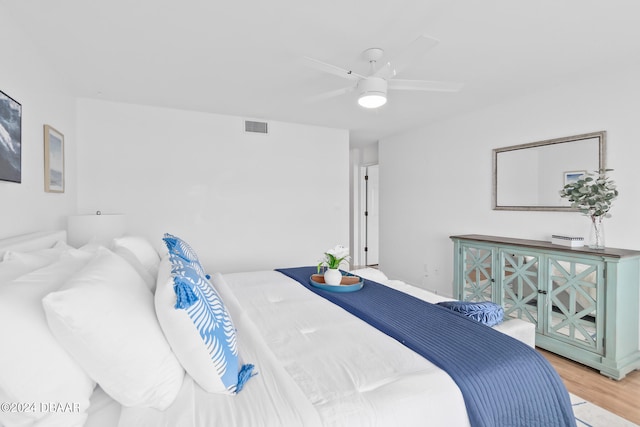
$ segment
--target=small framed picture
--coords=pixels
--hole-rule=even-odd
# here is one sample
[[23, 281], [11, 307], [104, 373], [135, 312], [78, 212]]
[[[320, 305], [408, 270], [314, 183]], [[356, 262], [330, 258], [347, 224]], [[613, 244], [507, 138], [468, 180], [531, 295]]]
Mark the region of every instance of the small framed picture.
[[64, 135], [48, 125], [44, 125], [44, 145], [45, 191], [55, 193], [63, 193], [65, 181], [64, 154]]
[[586, 170], [581, 170], [579, 171], [570, 171], [564, 172], [564, 185], [572, 184], [576, 182], [580, 179], [586, 174]]

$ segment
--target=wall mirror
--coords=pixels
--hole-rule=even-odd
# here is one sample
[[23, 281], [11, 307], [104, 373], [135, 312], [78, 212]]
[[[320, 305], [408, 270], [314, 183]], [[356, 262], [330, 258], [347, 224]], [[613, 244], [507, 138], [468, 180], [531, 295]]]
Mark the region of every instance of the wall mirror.
[[493, 209], [500, 210], [575, 211], [567, 200], [560, 197], [559, 192], [566, 183], [576, 179], [585, 172], [592, 172], [605, 168], [606, 131], [596, 132], [500, 148], [493, 150]]

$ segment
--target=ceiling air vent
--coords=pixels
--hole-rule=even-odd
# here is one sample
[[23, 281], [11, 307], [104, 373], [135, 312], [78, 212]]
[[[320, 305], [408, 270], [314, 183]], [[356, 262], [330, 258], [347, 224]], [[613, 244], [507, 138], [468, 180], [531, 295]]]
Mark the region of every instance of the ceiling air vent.
[[249, 132], [267, 134], [268, 132], [268, 127], [266, 122], [262, 122], [252, 121], [245, 120], [245, 132]]

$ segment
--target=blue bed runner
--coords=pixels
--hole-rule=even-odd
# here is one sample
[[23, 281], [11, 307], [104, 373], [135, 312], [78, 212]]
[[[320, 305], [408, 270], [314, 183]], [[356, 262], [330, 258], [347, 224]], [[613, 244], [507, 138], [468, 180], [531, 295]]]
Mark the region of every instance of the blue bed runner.
[[348, 293], [338, 293], [322, 290], [310, 285], [309, 277], [316, 272], [316, 267], [301, 267], [276, 270], [299, 282], [310, 290], [334, 303], [405, 345], [448, 373], [462, 392], [470, 422], [472, 427], [531, 427], [576, 426], [568, 393], [557, 373], [540, 353], [519, 341], [448, 309], [427, 302], [372, 281], [364, 279], [364, 286], [360, 291]]

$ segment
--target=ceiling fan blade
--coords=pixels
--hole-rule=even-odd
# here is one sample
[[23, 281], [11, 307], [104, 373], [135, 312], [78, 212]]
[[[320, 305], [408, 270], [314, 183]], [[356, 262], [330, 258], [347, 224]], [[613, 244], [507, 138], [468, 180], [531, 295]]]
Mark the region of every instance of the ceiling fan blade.
[[425, 54], [429, 50], [436, 46], [439, 42], [439, 40], [426, 35], [421, 35], [407, 46], [407, 47], [387, 62], [379, 69], [374, 74], [374, 76], [388, 79], [395, 76]]
[[457, 92], [461, 90], [464, 85], [463, 83], [451, 82], [437, 81], [415, 80], [393, 79], [388, 81], [388, 89], [399, 90], [433, 91], [446, 92]]
[[349, 70], [344, 69], [334, 65], [330, 64], [308, 57], [303, 57], [304, 62], [307, 66], [318, 70], [327, 73], [335, 75], [352, 80], [357, 80], [363, 78], [363, 76], [353, 72]]
[[355, 90], [356, 86], [350, 86], [344, 88], [338, 89], [312, 96], [307, 98], [306, 102], [309, 103], [320, 101], [340, 96], [346, 94]]

